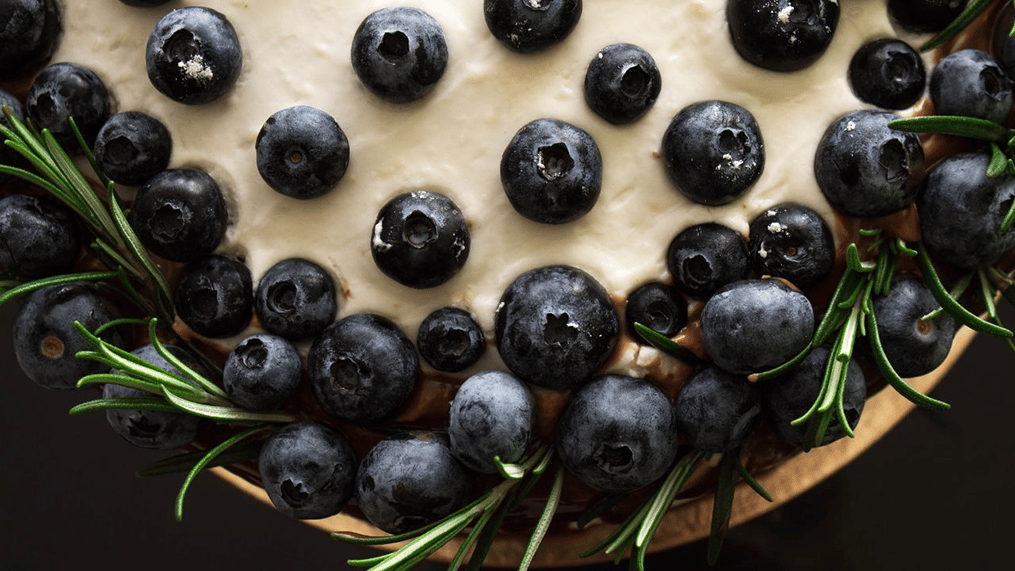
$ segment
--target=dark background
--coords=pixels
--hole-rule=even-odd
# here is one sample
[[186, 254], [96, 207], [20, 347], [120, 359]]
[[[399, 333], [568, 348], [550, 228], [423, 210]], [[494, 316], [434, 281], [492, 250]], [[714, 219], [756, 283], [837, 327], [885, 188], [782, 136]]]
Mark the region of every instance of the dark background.
[[[132, 448], [111, 432], [101, 412], [69, 418], [66, 411], [83, 399], [80, 394], [48, 391], [27, 380], [14, 363], [9, 335], [13, 305], [0, 309], [0, 422], [3, 458], [0, 473], [0, 571], [88, 568], [204, 571], [236, 568], [346, 569], [345, 559], [372, 553], [345, 546], [252, 500], [210, 475], [199, 476], [188, 496], [182, 524], [175, 521], [171, 511], [182, 476], [138, 480], [133, 471], [164, 454]], [[1010, 408], [1015, 405], [1015, 354], [1000, 340], [981, 336], [932, 395], [953, 405], [952, 411], [936, 413], [917, 410], [861, 457], [817, 487], [779, 509], [730, 531], [717, 569], [927, 569], [992, 568], [1010, 565], [1011, 519], [1015, 503], [1011, 455], [1015, 450]], [[701, 542], [652, 556], [648, 568], [705, 568], [705, 547]], [[1005, 308], [1006, 322], [1015, 326], [1015, 312]], [[586, 569], [615, 569], [610, 564]], [[441, 566], [425, 564], [420, 569], [437, 569]]]

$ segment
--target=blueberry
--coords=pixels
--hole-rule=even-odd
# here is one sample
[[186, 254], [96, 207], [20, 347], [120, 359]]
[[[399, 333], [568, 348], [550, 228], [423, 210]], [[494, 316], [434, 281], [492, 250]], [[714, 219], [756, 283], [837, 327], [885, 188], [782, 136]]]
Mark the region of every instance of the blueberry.
[[1003, 122], [1011, 110], [1013, 99], [1013, 81], [988, 53], [973, 49], [965, 49], [948, 55], [937, 63], [931, 75], [929, 93], [937, 114], [965, 116], [989, 120], [998, 123]]
[[14, 194], [0, 199], [0, 268], [21, 278], [32, 279], [72, 272], [81, 248], [81, 232], [77, 218], [73, 211], [62, 203], [45, 196]]
[[896, 23], [909, 32], [923, 33], [936, 32], [942, 30], [959, 16], [967, 4], [967, 0], [888, 0], [887, 5], [889, 15]]
[[988, 178], [985, 173], [991, 157], [983, 153], [961, 153], [945, 158], [928, 171], [917, 201], [922, 239], [929, 253], [939, 262], [962, 269], [993, 263], [1005, 252], [1015, 246], [1015, 230], [1000, 233], [1001, 222], [1015, 198], [1015, 179], [1006, 174], [996, 178]]
[[290, 258], [276, 263], [259, 280], [255, 297], [255, 312], [262, 326], [270, 332], [292, 340], [299, 340], [314, 337], [334, 321], [338, 308], [337, 292], [334, 279], [324, 268], [306, 259]]
[[743, 446], [762, 422], [760, 397], [755, 384], [749, 382], [745, 376], [728, 373], [715, 367], [709, 367], [699, 372], [685, 383], [678, 394], [674, 403], [678, 431], [697, 449], [708, 452], [726, 452], [735, 450]]
[[179, 318], [196, 333], [205, 337], [216, 338], [230, 337], [241, 332], [250, 322], [253, 312], [253, 287], [250, 271], [244, 263], [234, 258], [221, 255], [209, 255], [188, 263], [183, 269], [178, 279], [174, 293], [174, 303]]
[[770, 70], [787, 72], [800, 70], [813, 64], [825, 51], [832, 41], [839, 19], [840, 9], [838, 0], [727, 0], [726, 11], [728, 25], [733, 45], [742, 58], [755, 65]]
[[470, 233], [463, 214], [454, 202], [442, 194], [428, 191], [414, 191], [397, 196], [384, 205], [380, 211], [373, 229], [371, 251], [375, 263], [384, 274], [404, 285], [416, 288], [429, 288], [443, 284], [456, 275], [467, 261], [471, 244]]
[[687, 106], [674, 117], [664, 135], [662, 143], [662, 153], [669, 178], [681, 193], [695, 203], [712, 206], [727, 204], [742, 196], [757, 180], [764, 168], [765, 151], [759, 126], [751, 113], [738, 105], [722, 101], [702, 101]]
[[[54, 389], [74, 389], [82, 376], [107, 372], [105, 366], [92, 360], [75, 358], [78, 352], [93, 349], [72, 326], [76, 320], [91, 332], [115, 318], [114, 312], [91, 285], [82, 282], [49, 286], [35, 291], [28, 296], [15, 316], [11, 336], [17, 361], [26, 376], [43, 387]], [[124, 343], [117, 329], [111, 328], [100, 337], [115, 346], [123, 347]]]
[[814, 160], [814, 170], [820, 189], [829, 203], [851, 216], [865, 218], [882, 216], [904, 209], [914, 201], [924, 170], [924, 158], [922, 146], [917, 134], [892, 130], [886, 125], [899, 117], [889, 112], [872, 110], [858, 110], [840, 117], [828, 127], [818, 145]]
[[522, 53], [531, 53], [543, 50], [564, 40], [576, 26], [582, 13], [582, 0], [484, 0], [484, 12], [487, 25], [493, 36], [509, 48]]
[[581, 270], [568, 266], [548, 266], [528, 271], [516, 278], [503, 293], [495, 317], [495, 334], [499, 354], [509, 369], [522, 380], [550, 389], [574, 389], [585, 383], [607, 359], [614, 348], [619, 331], [619, 320], [608, 293], [593, 277]]
[[870, 42], [860, 47], [851, 59], [848, 76], [851, 88], [860, 100], [885, 109], [904, 109], [915, 105], [923, 95], [927, 78], [923, 61], [918, 52], [908, 44], [900, 40], [886, 38]]
[[62, 17], [58, 0], [6, 0], [0, 4], [0, 21], [5, 23], [0, 32], [0, 78], [11, 79], [27, 74], [47, 62], [56, 48], [60, 35]]
[[502, 155], [500, 170], [501, 181], [505, 192], [514, 209], [528, 219], [547, 224], [560, 224], [574, 221], [588, 213], [597, 201], [601, 190], [603, 165], [599, 148], [587, 132], [571, 124], [556, 119], [540, 119], [528, 123], [516, 133]]
[[78, 64], [61, 62], [52, 64], [42, 69], [31, 84], [26, 99], [27, 115], [38, 130], [49, 129], [60, 145], [69, 151], [78, 148], [78, 143], [68, 120], [72, 116], [86, 143], [91, 144], [101, 127], [110, 115], [111, 103], [108, 91], [102, 80], [90, 69]]
[[921, 278], [908, 277], [895, 280], [887, 296], [876, 296], [873, 301], [874, 314], [877, 320], [878, 335], [887, 358], [893, 369], [902, 377], [915, 377], [929, 373], [938, 367], [948, 355], [957, 326], [953, 317], [944, 311], [930, 321], [922, 318], [938, 308], [939, 304]]
[[261, 411], [280, 410], [295, 395], [300, 385], [302, 366], [300, 354], [291, 342], [282, 337], [267, 333], [257, 333], [244, 338], [232, 350], [227, 357], [223, 370], [223, 388], [234, 402], [246, 409]]
[[661, 76], [655, 61], [647, 51], [633, 44], [620, 43], [607, 46], [600, 51], [588, 66], [584, 85], [585, 101], [594, 112], [611, 123], [622, 124], [633, 122], [645, 114], [655, 102], [661, 90]]
[[[803, 416], [812, 406], [818, 397], [823, 381], [830, 352], [827, 347], [817, 347], [798, 365], [785, 375], [767, 380], [760, 384], [762, 411], [766, 424], [783, 440], [802, 448], [807, 427], [806, 423], [794, 426], [790, 423]], [[867, 394], [865, 377], [861, 368], [852, 358], [847, 367], [847, 376], [843, 394], [843, 408], [848, 423], [851, 429], [857, 426], [863, 410]], [[838, 420], [837, 416], [833, 415], [831, 422], [820, 445], [826, 445], [846, 435]]]
[[749, 374], [778, 366], [792, 358], [808, 345], [814, 331], [814, 314], [810, 301], [801, 293], [792, 289], [775, 279], [745, 280], [727, 285], [710, 298], [702, 311], [700, 323], [703, 347], [715, 365], [728, 372], [742, 374]]
[[375, 526], [388, 533], [397, 534], [412, 531], [439, 520], [463, 507], [469, 500], [472, 488], [470, 475], [451, 452], [445, 437], [434, 433], [403, 433], [388, 437], [373, 447], [361, 463], [355, 482], [356, 499], [366, 518]]
[[465, 465], [476, 472], [491, 474], [498, 472], [494, 457], [499, 457], [502, 462], [510, 463], [519, 461], [527, 450], [530, 440], [536, 407], [535, 397], [531, 391], [522, 381], [503, 371], [490, 370], [478, 373], [468, 378], [459, 388], [450, 406], [450, 417], [448, 431], [451, 449], [457, 458]]
[[801, 289], [809, 289], [821, 283], [831, 272], [836, 256], [834, 239], [830, 228], [817, 212], [800, 204], [792, 203], [783, 203], [765, 210], [751, 222], [748, 243], [752, 268], [760, 275], [786, 279]]
[[330, 427], [310, 420], [286, 425], [274, 431], [262, 446], [258, 461], [259, 471], [264, 488], [276, 509], [294, 519], [319, 519], [338, 514], [353, 496], [357, 463], [352, 447], [342, 434]]
[[748, 268], [748, 252], [746, 242], [741, 234], [723, 225], [712, 222], [708, 222], [689, 227], [677, 235], [670, 243], [666, 256], [667, 266], [677, 288], [698, 299], [707, 299], [720, 288], [729, 283], [747, 278]]
[[445, 72], [448, 60], [448, 49], [443, 30], [437, 21], [428, 14], [416, 8], [398, 7], [381, 9], [366, 17], [355, 32], [351, 53], [353, 69], [366, 88], [382, 99], [391, 103], [406, 103], [420, 99], [432, 91]]
[[169, 163], [172, 150], [172, 142], [170, 133], [163, 123], [151, 116], [135, 111], [128, 111], [112, 115], [99, 131], [94, 144], [94, 155], [103, 173], [111, 179], [121, 184], [133, 186], [139, 186], [156, 174], [166, 169]]
[[188, 105], [208, 103], [219, 98], [229, 91], [239, 77], [243, 61], [242, 50], [235, 29], [223, 14], [206, 7], [190, 6], [175, 9], [163, 16], [154, 26], [147, 41], [145, 59], [148, 77], [154, 87], [172, 100]]
[[388, 419], [401, 410], [413, 392], [420, 374], [419, 362], [411, 341], [389, 319], [373, 314], [353, 314], [334, 323], [314, 340], [307, 357], [308, 375], [318, 403], [330, 415], [341, 420], [364, 424]]
[[255, 142], [257, 167], [262, 179], [275, 191], [294, 198], [307, 199], [319, 197], [333, 189], [343, 177], [349, 164], [350, 152], [348, 139], [336, 121], [324, 111], [308, 106], [301, 105], [287, 108], [273, 114], [262, 127]]
[[431, 313], [421, 322], [417, 336], [417, 347], [424, 360], [438, 371], [451, 372], [459, 372], [475, 364], [486, 350], [486, 341], [482, 329], [473, 316], [467, 311], [452, 307], [444, 307]]
[[659, 282], [650, 282], [635, 289], [627, 298], [625, 306], [625, 324], [631, 337], [640, 343], [646, 344], [635, 331], [634, 323], [640, 323], [667, 337], [673, 337], [687, 324], [688, 314], [687, 303], [679, 293], [675, 292], [667, 285]]
[[[112, 409], [106, 411], [107, 419], [114, 431], [130, 443], [138, 447], [154, 449], [173, 449], [185, 446], [194, 440], [206, 424], [204, 418], [186, 413], [124, 409]], [[151, 344], [135, 349], [132, 354], [164, 371], [182, 378], [186, 378], [180, 371], [161, 356]], [[103, 398], [122, 398], [151, 397], [152, 394], [136, 389], [110, 383], [103, 387]], [[204, 375], [204, 369], [193, 355], [180, 347], [166, 345], [166, 349], [192, 369]]]
[[594, 379], [573, 395], [557, 424], [557, 449], [560, 460], [568, 470], [589, 486], [607, 493], [627, 493], [638, 489], [660, 478], [675, 460], [677, 448], [677, 429], [673, 405], [662, 391], [643, 379], [619, 375], [604, 375]]
[[132, 213], [132, 226], [143, 245], [157, 255], [171, 261], [188, 262], [210, 253], [218, 247], [225, 234], [228, 222], [228, 215], [223, 194], [215, 180], [205, 172], [194, 169], [170, 169], [161, 172], [149, 179], [137, 192]]

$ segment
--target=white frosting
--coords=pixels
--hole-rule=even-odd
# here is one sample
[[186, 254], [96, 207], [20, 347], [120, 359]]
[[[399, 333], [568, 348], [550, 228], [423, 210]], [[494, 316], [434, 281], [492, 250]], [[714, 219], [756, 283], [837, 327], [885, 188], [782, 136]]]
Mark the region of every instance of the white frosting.
[[[815, 209], [831, 224], [833, 212], [818, 190], [812, 170], [814, 150], [826, 126], [843, 113], [863, 106], [852, 94], [846, 79], [847, 64], [860, 44], [894, 34], [881, 0], [855, 0], [843, 4], [838, 30], [827, 53], [813, 65], [794, 74], [766, 71], [744, 62], [731, 45], [725, 19], [725, 0], [588, 0], [577, 28], [562, 44], [539, 54], [521, 55], [504, 48], [487, 30], [480, 1], [407, 0], [432, 15], [445, 30], [450, 56], [445, 76], [424, 100], [406, 105], [386, 104], [362, 87], [351, 67], [350, 48], [356, 27], [373, 10], [399, 4], [390, 0], [307, 2], [220, 0], [181, 1], [153, 9], [131, 8], [113, 0], [65, 0], [65, 35], [54, 61], [74, 61], [90, 67], [108, 84], [120, 110], [142, 110], [162, 120], [173, 134], [174, 150], [171, 166], [205, 168], [227, 193], [231, 224], [221, 251], [244, 257], [256, 281], [271, 265], [287, 257], [302, 256], [330, 268], [348, 294], [338, 316], [370, 310], [394, 319], [413, 339], [420, 320], [440, 306], [455, 305], [472, 310], [491, 339], [494, 310], [505, 287], [521, 272], [550, 263], [581, 266], [620, 298], [644, 282], [669, 279], [664, 258], [669, 241], [686, 226], [714, 220], [746, 234], [749, 221], [772, 205], [792, 199]], [[568, 225], [543, 225], [523, 219], [509, 204], [499, 180], [500, 156], [518, 128], [541, 116], [562, 119], [589, 131], [601, 149], [604, 163], [602, 194], [592, 213]], [[717, 98], [740, 104], [756, 116], [766, 147], [766, 168], [756, 185], [742, 198], [721, 208], [693, 204], [677, 192], [666, 176], [659, 153], [662, 137], [672, 117], [687, 104]], [[374, 264], [370, 251], [378, 209], [398, 193], [422, 188], [449, 196], [464, 212], [472, 234], [471, 254], [463, 270], [446, 284], [426, 291], [402, 286], [384, 275]], [[183, 5], [204, 5], [222, 12], [236, 28], [245, 56], [238, 84], [220, 100], [197, 107], [173, 102], [152, 87], [145, 73], [144, 50], [150, 29], [167, 10]], [[297, 104], [317, 107], [334, 116], [350, 140], [351, 162], [345, 178], [331, 194], [309, 201], [294, 200], [272, 191], [258, 176], [253, 143], [264, 121], [276, 111]], [[636, 43], [654, 56], [662, 74], [662, 91], [654, 107], [634, 125], [614, 126], [594, 114], [583, 101], [585, 68], [604, 46], [618, 42]], [[634, 351], [625, 370], [636, 373], [639, 361], [652, 360], [652, 351]]]

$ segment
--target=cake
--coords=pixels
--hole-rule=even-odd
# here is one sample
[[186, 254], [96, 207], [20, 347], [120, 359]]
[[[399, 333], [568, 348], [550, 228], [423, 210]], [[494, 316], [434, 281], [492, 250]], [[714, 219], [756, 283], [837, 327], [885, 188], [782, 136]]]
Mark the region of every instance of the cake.
[[[814, 63], [791, 73], [766, 71], [742, 60], [729, 41], [723, 3], [695, 2], [676, 7], [627, 9], [620, 3], [601, 1], [584, 6], [580, 22], [559, 45], [534, 54], [517, 53], [492, 36], [478, 9], [470, 12], [437, 1], [418, 5], [440, 25], [447, 43], [448, 67], [430, 90], [412, 102], [387, 102], [362, 84], [347, 54], [360, 21], [389, 3], [375, 2], [299, 8], [205, 2], [228, 18], [243, 49], [243, 69], [235, 83], [209, 103], [181, 104], [154, 88], [144, 72], [144, 47], [152, 29], [169, 8], [147, 9], [65, 2], [63, 36], [51, 61], [74, 61], [93, 70], [109, 88], [118, 111], [143, 110], [168, 126], [173, 138], [172, 166], [200, 169], [222, 187], [228, 222], [216, 252], [240, 259], [258, 283], [279, 260], [310, 259], [332, 277], [340, 294], [336, 317], [370, 313], [382, 315], [410, 337], [431, 312], [450, 305], [470, 312], [489, 341], [499, 337], [495, 320], [507, 286], [531, 269], [549, 266], [579, 267], [606, 291], [606, 300], [618, 307], [639, 285], [670, 281], [665, 251], [680, 229], [715, 221], [746, 236], [754, 218], [787, 202], [803, 205], [826, 222], [834, 235], [838, 260], [844, 260], [846, 244], [857, 239], [859, 223], [835, 210], [816, 188], [812, 158], [829, 124], [860, 106], [843, 71], [860, 45], [873, 38], [899, 35], [882, 7], [859, 3], [843, 6], [833, 43]], [[523, 127], [544, 116], [581, 127], [595, 142], [603, 161], [601, 194], [587, 213], [557, 225], [529, 220], [505, 201], [499, 167], [506, 147]], [[667, 174], [659, 144], [677, 112], [699, 101], [729, 101], [751, 113], [764, 140], [764, 168], [745, 194], [710, 204], [695, 203], [676, 191]], [[267, 118], [296, 104], [326, 110], [349, 138], [349, 167], [333, 190], [307, 201], [272, 191], [259, 169], [253, 153]], [[375, 253], [386, 250], [380, 213], [389, 200], [422, 191], [449, 197], [467, 223], [468, 257], [453, 274], [419, 288], [381, 268]], [[659, 70], [663, 88], [645, 116], [618, 126], [598, 116], [585, 102], [581, 87], [589, 64], [618, 42], [634, 42], [653, 56]], [[492, 345], [467, 371], [446, 375], [423, 363], [423, 375], [408, 400], [381, 415], [386, 425], [443, 429], [448, 404], [460, 383], [473, 372], [507, 367]], [[638, 341], [625, 326], [594, 371], [650, 379], [672, 399], [695, 370]], [[540, 403], [535, 433], [550, 438], [570, 395], [545, 379], [535, 391]], [[210, 340], [194, 334], [192, 325], [178, 320], [175, 330], [218, 359], [264, 322], [261, 313], [248, 329]], [[321, 414], [304, 385], [301, 404], [350, 435], [361, 459], [380, 436]], [[577, 484], [563, 502], [567, 512], [595, 495]], [[813, 285], [813, 298], [826, 297], [837, 273]], [[782, 454], [765, 451], [752, 467], [761, 469]], [[694, 345], [699, 336], [693, 324], [677, 340]], [[183, 266], [166, 262], [164, 268], [173, 281]], [[692, 316], [702, 309], [702, 302], [692, 302]], [[686, 55], [692, 47], [709, 58]], [[304, 338], [300, 349], [310, 351], [310, 339]]]

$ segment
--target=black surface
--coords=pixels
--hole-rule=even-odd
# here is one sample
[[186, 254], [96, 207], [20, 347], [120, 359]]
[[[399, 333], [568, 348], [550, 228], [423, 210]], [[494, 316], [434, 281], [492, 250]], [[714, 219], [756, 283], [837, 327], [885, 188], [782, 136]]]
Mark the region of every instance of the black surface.
[[[72, 568], [217, 570], [238, 568], [346, 569], [345, 559], [373, 552], [350, 548], [258, 504], [210, 475], [199, 476], [188, 497], [182, 524], [175, 522], [171, 511], [181, 477], [137, 479], [132, 472], [162, 454], [135, 449], [111, 433], [101, 412], [70, 418], [65, 411], [84, 398], [78, 393], [46, 391], [25, 378], [14, 363], [9, 338], [12, 305], [0, 310], [0, 365], [4, 388], [0, 401], [0, 424], [3, 436], [3, 467], [0, 471], [0, 571]], [[974, 569], [1007, 566], [1012, 526], [1007, 523], [1015, 506], [1009, 456], [1015, 449], [1009, 408], [1015, 401], [1015, 354], [997, 339], [980, 337], [933, 395], [954, 405], [949, 413], [914, 412], [865, 454], [818, 487], [774, 512], [730, 531], [717, 569]], [[705, 545], [698, 543], [649, 557], [648, 568], [705, 569]], [[1015, 312], [1006, 310], [1007, 323], [1015, 325]], [[610, 564], [586, 569], [616, 569]], [[423, 565], [419, 569], [437, 569], [441, 566]]]

